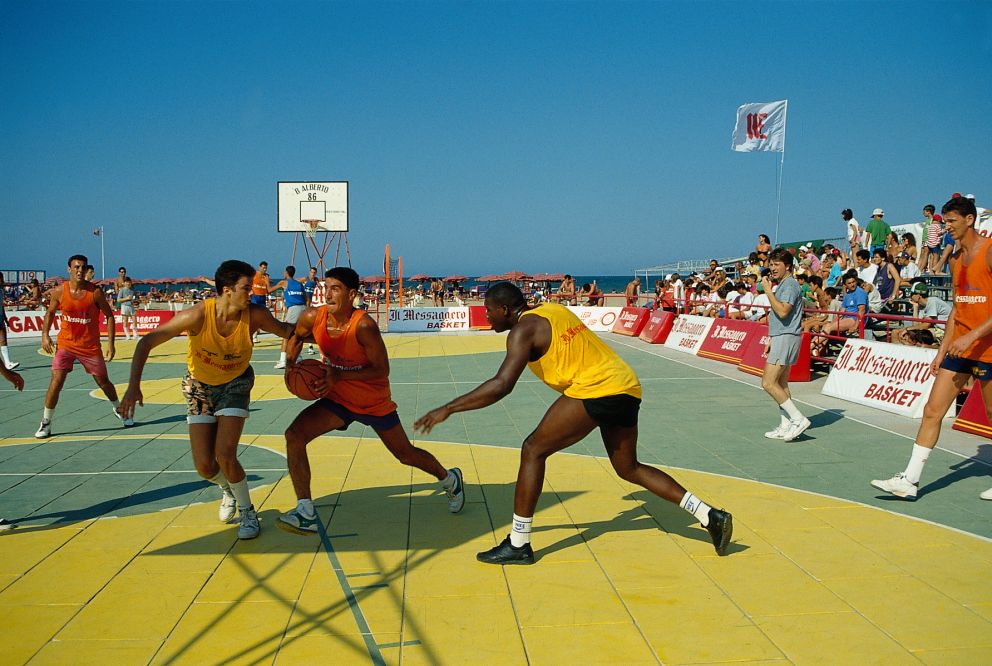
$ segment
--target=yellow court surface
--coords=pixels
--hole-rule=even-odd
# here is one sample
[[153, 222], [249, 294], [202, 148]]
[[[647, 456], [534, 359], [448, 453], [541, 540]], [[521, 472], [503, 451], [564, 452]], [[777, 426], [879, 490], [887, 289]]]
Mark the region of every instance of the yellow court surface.
[[[297, 502], [285, 466], [283, 429], [304, 404], [287, 393], [272, 365], [278, 346], [256, 349], [256, 394], [240, 451], [263, 527], [257, 540], [238, 541], [237, 527], [217, 521], [218, 490], [193, 472], [178, 386], [181, 364], [166, 361], [143, 385], [147, 403], [135, 429], [121, 430], [83, 372], [72, 373], [80, 389], [65, 395], [65, 412], [51, 440], [34, 440], [29, 422], [0, 438], [0, 510], [18, 526], [0, 534], [0, 634], [4, 664], [709, 664], [713, 663], [992, 664], [992, 542], [980, 532], [898, 512], [837, 482], [837, 495], [813, 490], [831, 464], [839, 477], [853, 474], [846, 452], [822, 438], [801, 448], [759, 449], [758, 439], [739, 442], [719, 431], [719, 414], [703, 420], [689, 411], [665, 412], [677, 395], [641, 408], [642, 460], [663, 467], [694, 493], [734, 513], [735, 535], [727, 556], [717, 557], [706, 531], [688, 513], [615, 476], [596, 435], [551, 458], [533, 529], [535, 565], [499, 567], [476, 562], [475, 554], [500, 542], [509, 530], [519, 445], [554, 396], [526, 375], [510, 401], [454, 417], [417, 444], [465, 474], [467, 504], [454, 516], [433, 477], [397, 463], [370, 429], [359, 426], [318, 438], [308, 448], [321, 534], [303, 537], [276, 529], [276, 518]], [[489, 376], [503, 357], [501, 336], [428, 338], [389, 336], [395, 396], [404, 423]], [[705, 374], [632, 353], [627, 357], [655, 396], [664, 381], [733, 405]], [[698, 456], [703, 449], [716, 451], [740, 473]], [[112, 363], [112, 379], [123, 388], [128, 363]], [[808, 478], [782, 466], [792, 457], [796, 469], [816, 468]], [[917, 502], [940, 506], [941, 490]], [[844, 420], [823, 427], [843, 434]]]

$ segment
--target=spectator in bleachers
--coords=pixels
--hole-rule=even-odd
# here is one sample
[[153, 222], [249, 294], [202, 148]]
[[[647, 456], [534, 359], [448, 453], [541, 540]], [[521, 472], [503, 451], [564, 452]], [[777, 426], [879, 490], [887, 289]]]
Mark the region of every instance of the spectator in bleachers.
[[810, 291], [809, 277], [812, 277], [808, 274], [804, 273], [802, 274], [797, 274], [793, 276], [796, 280], [800, 287], [801, 295], [804, 300], [808, 300], [807, 297]]
[[[822, 332], [827, 335], [835, 335], [857, 331], [859, 323], [859, 317], [865, 316], [868, 312], [868, 296], [860, 285], [864, 283], [858, 277], [856, 271], [850, 271], [844, 275], [844, 286], [845, 290], [842, 302], [842, 309], [843, 315], [838, 319], [833, 319], [822, 326]], [[821, 356], [826, 347], [827, 338], [819, 338], [815, 343], [816, 355]]]
[[941, 252], [933, 271], [934, 274], [944, 274], [950, 258], [955, 250], [955, 242], [949, 230], [946, 230], [941, 241]]
[[[926, 272], [929, 268], [928, 264], [930, 255], [930, 236], [932, 232], [937, 234], [937, 229], [931, 230], [931, 226], [934, 222], [935, 207], [931, 204], [923, 206], [922, 234], [920, 241], [918, 264], [921, 272]], [[939, 242], [939, 235], [934, 237], [934, 242]]]
[[918, 250], [915, 236], [910, 231], [902, 234], [899, 250], [896, 254], [900, 252], [904, 252], [910, 255], [911, 259], [915, 263], [918, 257]]
[[767, 323], [768, 313], [770, 306], [770, 301], [761, 283], [758, 283], [756, 288], [757, 292], [755, 296], [752, 300], [752, 307], [747, 319], [751, 321], [755, 321], [761, 323]]
[[921, 275], [918, 264], [912, 260], [911, 254], [904, 252], [900, 252], [895, 259], [896, 265], [899, 271], [899, 277], [898, 288], [906, 287]]
[[851, 254], [856, 253], [861, 247], [861, 240], [863, 232], [858, 221], [854, 216], [850, 208], [842, 210], [841, 214], [842, 218], [845, 222], [846, 228], [846, 236]]
[[891, 260], [901, 249], [901, 242], [898, 235], [894, 231], [890, 231], [885, 238], [885, 249], [887, 257]]
[[877, 265], [872, 262], [872, 254], [867, 250], [861, 249], [856, 254], [855, 263], [855, 267], [859, 279], [869, 283], [873, 283], [877, 272]]
[[830, 300], [823, 288], [823, 281], [818, 274], [810, 277], [808, 281], [810, 289], [806, 296], [809, 301], [809, 307], [816, 309], [825, 309], [828, 307]]
[[[930, 295], [928, 286], [923, 282], [913, 284], [910, 290], [910, 296], [914, 310], [913, 317], [925, 319], [938, 320], [946, 322], [950, 316], [952, 308], [950, 304], [935, 296]], [[892, 336], [892, 342], [902, 344], [912, 344], [906, 337], [910, 331], [928, 330], [938, 341], [942, 340], [944, 333], [944, 324], [928, 322], [915, 322], [904, 328], [894, 330]]]
[[673, 292], [673, 296], [676, 303], [677, 311], [681, 311], [684, 306], [684, 303], [686, 295], [685, 285], [678, 272], [674, 272], [669, 277]]
[[763, 267], [767, 265], [768, 256], [772, 249], [769, 237], [765, 234], [759, 234], [758, 238], [758, 242], [755, 248], [755, 251], [759, 260], [759, 264]]
[[886, 238], [889, 233], [891, 233], [891, 228], [884, 219], [884, 211], [880, 208], [875, 208], [872, 213], [871, 221], [867, 225], [865, 232], [864, 244], [866, 249], [870, 252], [878, 248], [885, 248]]
[[739, 320], [746, 318], [748, 310], [753, 298], [743, 281], [739, 281], [734, 286], [732, 293], [728, 293], [727, 302], [727, 318]]
[[923, 262], [921, 257], [921, 268], [924, 273], [936, 273], [935, 269], [941, 258], [943, 243], [946, 232], [944, 225], [942, 215], [935, 214], [927, 228], [926, 251], [927, 261]]
[[797, 257], [800, 261], [807, 260], [809, 261], [809, 266], [812, 273], [818, 272], [820, 268], [820, 260], [815, 250], [811, 244], [807, 244], [799, 247], [799, 256]]
[[869, 313], [880, 313], [884, 305], [884, 302], [878, 290], [874, 284], [859, 279], [859, 286], [866, 294], [868, 298], [868, 307]]
[[744, 283], [748, 292], [753, 296], [757, 294], [757, 281], [760, 275], [761, 274], [746, 273], [744, 277]]
[[744, 274], [751, 273], [757, 278], [760, 274], [761, 268], [759, 257], [757, 252], [750, 252], [748, 259], [748, 264], [744, 270]]
[[877, 269], [873, 283], [878, 291], [881, 299], [884, 302], [883, 307], [890, 307], [898, 294], [897, 286], [900, 280], [900, 275], [898, 270], [893, 264], [889, 262], [885, 250], [874, 250], [872, 258], [872, 262], [876, 265]]

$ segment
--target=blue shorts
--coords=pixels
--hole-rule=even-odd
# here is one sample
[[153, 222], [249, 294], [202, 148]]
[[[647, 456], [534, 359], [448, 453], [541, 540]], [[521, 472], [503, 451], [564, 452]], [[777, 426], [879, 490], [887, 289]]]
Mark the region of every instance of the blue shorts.
[[316, 403], [342, 419], [345, 423], [336, 430], [345, 430], [355, 421], [372, 428], [377, 432], [386, 431], [400, 424], [400, 420], [395, 410], [383, 416], [377, 416], [352, 412], [342, 405], [327, 398], [321, 398]]
[[970, 374], [980, 381], [986, 381], [992, 379], [992, 363], [957, 357], [945, 356], [940, 368], [950, 370], [956, 373]]

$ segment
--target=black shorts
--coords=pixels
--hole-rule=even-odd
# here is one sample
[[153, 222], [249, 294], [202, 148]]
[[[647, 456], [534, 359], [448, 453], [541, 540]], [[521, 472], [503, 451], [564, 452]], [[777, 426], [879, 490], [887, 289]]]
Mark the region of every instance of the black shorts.
[[352, 412], [342, 405], [327, 398], [321, 398], [315, 403], [341, 418], [345, 423], [336, 430], [345, 430], [355, 421], [368, 426], [377, 432], [386, 431], [400, 424], [400, 420], [395, 410], [384, 416], [377, 416]]
[[625, 394], [620, 394], [598, 398], [581, 399], [586, 411], [590, 417], [600, 425], [606, 425], [628, 427], [633, 427], [637, 425], [639, 409], [641, 399]]
[[980, 381], [984, 381], [992, 379], [992, 363], [957, 357], [946, 356], [941, 364], [940, 368], [951, 370], [952, 372], [970, 374]]

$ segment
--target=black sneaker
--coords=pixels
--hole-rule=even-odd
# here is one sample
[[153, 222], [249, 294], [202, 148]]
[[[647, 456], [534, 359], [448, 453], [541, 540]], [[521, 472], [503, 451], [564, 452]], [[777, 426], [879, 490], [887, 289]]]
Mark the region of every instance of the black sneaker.
[[714, 545], [717, 554], [722, 556], [726, 554], [726, 549], [731, 540], [733, 530], [732, 519], [732, 515], [728, 512], [714, 508], [710, 508], [708, 515], [709, 522], [706, 528], [710, 535]]
[[534, 563], [535, 559], [531, 545], [528, 543], [518, 548], [512, 546], [509, 535], [499, 545], [492, 549], [477, 554], [477, 560], [484, 563], [508, 565], [513, 564], [529, 565]]

